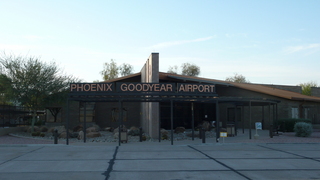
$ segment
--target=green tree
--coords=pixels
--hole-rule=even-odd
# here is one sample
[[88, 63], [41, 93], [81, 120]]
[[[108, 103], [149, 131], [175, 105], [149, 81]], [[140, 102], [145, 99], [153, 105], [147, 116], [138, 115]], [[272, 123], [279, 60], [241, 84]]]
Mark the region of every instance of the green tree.
[[193, 76], [198, 76], [200, 73], [200, 67], [194, 64], [187, 63], [183, 63], [181, 66], [182, 70], [182, 74], [181, 72], [182, 75]]
[[178, 66], [176, 65], [172, 66], [169, 66], [169, 71], [168, 69], [167, 73], [175, 74], [178, 74]]
[[121, 76], [126, 76], [132, 74], [133, 74], [133, 66], [129, 64], [125, 63], [123, 63], [119, 68], [119, 69]]
[[10, 99], [10, 97], [5, 94], [9, 94], [7, 93], [10, 92], [11, 88], [11, 83], [9, 78], [4, 74], [3, 75], [1, 70], [0, 73], [0, 104], [5, 104], [3, 105], [10, 104], [11, 104]]
[[48, 63], [41, 62], [39, 58], [31, 57], [14, 56], [12, 55], [8, 56], [4, 55], [0, 59], [0, 65], [2, 66], [2, 70], [1, 75], [7, 77], [9, 81], [9, 85], [6, 91], [6, 96], [23, 106], [29, 109], [33, 116], [32, 121], [32, 129], [34, 129], [35, 120], [37, 110], [43, 109], [49, 104], [60, 103], [64, 100], [65, 103], [66, 95], [69, 88], [69, 84], [72, 82], [80, 82], [76, 79], [71, 76], [63, 75], [63, 73], [57, 66], [54, 62]]
[[319, 85], [314, 81], [309, 81], [311, 82], [304, 83], [300, 83], [299, 86], [301, 86], [302, 90], [302, 94], [310, 96], [312, 95], [311, 90], [312, 87], [318, 87]]
[[240, 74], [236, 73], [235, 72], [234, 76], [227, 77], [225, 80], [226, 81], [240, 83], [250, 83], [250, 81], [245, 78], [246, 77]]
[[104, 63], [103, 69], [100, 73], [105, 81], [113, 79], [118, 78], [119, 74], [122, 76], [124, 76], [129, 75], [133, 73], [133, 66], [129, 64], [125, 63], [124, 63], [119, 66], [117, 64], [115, 61], [116, 60], [111, 59], [111, 62], [108, 62]]
[[[181, 69], [182, 69], [180, 74], [182, 75], [191, 76], [198, 76], [200, 73], [200, 67], [194, 64], [188, 63], [184, 63], [181, 65]], [[170, 66], [167, 72], [167, 73], [178, 74], [178, 66], [174, 65], [175, 66]]]
[[117, 63], [112, 59], [111, 58], [111, 62], [107, 63], [109, 62], [104, 63], [104, 66], [102, 71], [100, 72], [103, 77], [103, 78], [105, 81], [117, 78], [119, 73], [118, 70], [120, 69], [117, 67]]

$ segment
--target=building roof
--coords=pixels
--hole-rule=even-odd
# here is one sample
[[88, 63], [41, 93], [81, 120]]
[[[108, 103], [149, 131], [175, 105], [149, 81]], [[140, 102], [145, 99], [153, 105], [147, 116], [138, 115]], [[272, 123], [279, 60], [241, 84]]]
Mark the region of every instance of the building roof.
[[[280, 89], [263, 85], [259, 84], [245, 83], [238, 83], [219, 80], [199, 77], [181, 75], [168, 73], [159, 72], [159, 80], [166, 81], [174, 81], [172, 80], [187, 82], [203, 83], [219, 85], [236, 87], [242, 89], [265, 94], [273, 96], [291, 100], [304, 101], [320, 102], [320, 97], [310, 96], [304, 95], [296, 92], [285, 90]], [[141, 72], [122, 77], [107, 81], [105, 82], [110, 82], [125, 81], [131, 79], [137, 78], [137, 77], [141, 76]]]

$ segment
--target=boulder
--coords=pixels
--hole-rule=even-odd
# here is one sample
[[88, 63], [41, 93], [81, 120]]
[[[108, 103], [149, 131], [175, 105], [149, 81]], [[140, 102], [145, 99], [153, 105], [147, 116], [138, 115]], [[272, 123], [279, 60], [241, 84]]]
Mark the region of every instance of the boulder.
[[83, 130], [83, 126], [84, 125], [80, 124], [78, 125], [73, 128], [73, 132], [79, 132]]
[[72, 138], [78, 138], [79, 134], [79, 132], [71, 132], [71, 129], [69, 132], [69, 136]]
[[[38, 126], [34, 126], [34, 131], [32, 132], [40, 132], [40, 128]], [[28, 133], [31, 133], [32, 131], [32, 126], [29, 126], [27, 130]]]
[[210, 123], [208, 122], [210, 121], [203, 121], [201, 125], [201, 129], [202, 128], [206, 131], [210, 131], [211, 127]]
[[59, 134], [59, 138], [65, 138], [63, 139], [67, 138], [67, 133], [65, 131]]
[[174, 133], [184, 133], [185, 132], [185, 128], [183, 127], [177, 127], [174, 131]]
[[140, 134], [140, 129], [134, 126], [132, 126], [128, 131], [128, 135], [135, 136], [139, 136]]
[[95, 132], [96, 132], [100, 131], [95, 128], [97, 127], [90, 127], [86, 129], [86, 133]]
[[47, 132], [48, 130], [49, 129], [45, 126], [41, 126], [43, 127], [40, 127], [40, 132]]
[[[57, 126], [49, 128], [47, 132], [54, 133], [54, 132], [57, 128], [59, 134], [63, 132], [66, 132], [66, 130], [64, 126]], [[70, 133], [70, 130], [69, 131]]]
[[167, 130], [163, 129], [160, 130], [162, 137], [164, 135], [168, 136], [169, 132]]
[[87, 134], [86, 135], [87, 138], [102, 137], [101, 136], [100, 132], [91, 132]]
[[77, 138], [79, 140], [83, 140], [84, 138], [84, 132], [82, 131], [80, 131]]
[[[113, 132], [115, 134], [117, 134], [119, 132], [119, 128], [115, 128]], [[127, 129], [125, 125], [122, 126], [122, 131], [127, 131]]]
[[107, 131], [112, 132], [113, 130], [113, 128], [111, 127], [108, 127], [104, 128], [104, 131]]
[[97, 132], [101, 130], [100, 126], [95, 124], [94, 124], [91, 126], [95, 128]]

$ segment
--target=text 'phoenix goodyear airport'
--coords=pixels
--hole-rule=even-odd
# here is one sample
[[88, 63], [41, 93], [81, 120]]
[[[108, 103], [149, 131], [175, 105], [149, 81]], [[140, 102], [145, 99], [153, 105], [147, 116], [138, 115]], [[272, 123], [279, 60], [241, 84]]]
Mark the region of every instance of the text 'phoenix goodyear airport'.
[[177, 85], [174, 83], [122, 83], [117, 82], [115, 87], [114, 83], [71, 83], [70, 86], [70, 91], [73, 92], [129, 92], [127, 93], [134, 92], [167, 92], [176, 93], [174, 92], [183, 93], [215, 93], [215, 85], [211, 84], [198, 84], [182, 83], [178, 83]]

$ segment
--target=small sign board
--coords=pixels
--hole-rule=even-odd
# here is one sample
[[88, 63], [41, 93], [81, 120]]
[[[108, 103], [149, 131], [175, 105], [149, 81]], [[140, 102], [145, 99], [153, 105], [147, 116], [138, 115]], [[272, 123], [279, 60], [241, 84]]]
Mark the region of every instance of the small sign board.
[[227, 137], [227, 132], [220, 132], [220, 137]]
[[262, 123], [260, 122], [256, 122], [255, 124], [255, 128], [258, 130], [262, 130]]

